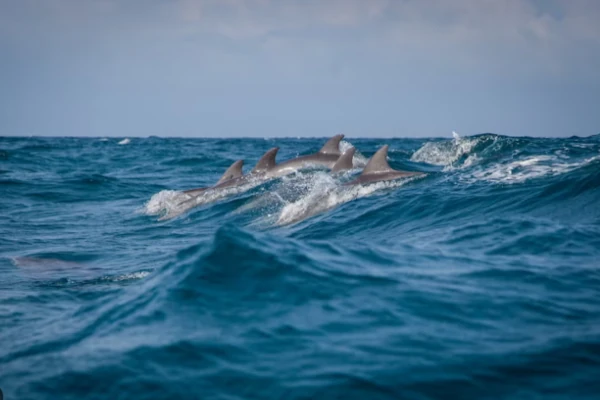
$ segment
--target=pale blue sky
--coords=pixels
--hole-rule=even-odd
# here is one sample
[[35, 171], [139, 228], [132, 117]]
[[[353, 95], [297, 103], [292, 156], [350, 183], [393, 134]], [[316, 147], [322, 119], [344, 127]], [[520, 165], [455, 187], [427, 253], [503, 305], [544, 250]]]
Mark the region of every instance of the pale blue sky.
[[590, 135], [600, 131], [600, 0], [302, 0], [0, 0], [0, 135], [159, 136], [327, 136], [342, 132], [352, 137], [384, 137], [450, 136], [453, 129], [464, 135], [487, 132], [515, 135], [549, 136]]

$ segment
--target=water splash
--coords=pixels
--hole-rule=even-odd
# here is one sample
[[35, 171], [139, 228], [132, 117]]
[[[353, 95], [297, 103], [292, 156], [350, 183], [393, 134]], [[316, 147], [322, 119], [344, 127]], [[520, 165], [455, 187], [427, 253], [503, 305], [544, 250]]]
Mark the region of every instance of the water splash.
[[439, 141], [426, 143], [411, 156], [410, 161], [419, 162], [440, 166], [444, 166], [447, 171], [458, 167], [463, 168], [476, 164], [481, 159], [475, 154], [471, 154], [474, 149], [483, 141], [489, 140], [488, 136], [466, 137], [460, 137], [456, 132], [452, 132], [453, 136], [452, 140]]
[[276, 222], [280, 226], [294, 224], [302, 221], [311, 217], [333, 209], [343, 204], [372, 194], [385, 189], [391, 189], [400, 187], [420, 177], [416, 177], [407, 179], [391, 181], [385, 181], [364, 185], [352, 185], [350, 186], [340, 185], [338, 181], [329, 175], [325, 174], [316, 174], [304, 196], [293, 202], [286, 204], [282, 209]]
[[148, 202], [144, 206], [140, 212], [141, 212], [147, 215], [158, 215], [167, 212], [171, 209], [175, 208], [177, 204], [190, 199], [191, 197], [182, 192], [173, 190], [162, 190], [152, 196]]
[[[368, 158], [363, 155], [357, 148], [356, 151], [353, 157], [353, 167], [356, 168], [360, 168], [366, 166], [367, 162], [368, 162]], [[342, 140], [339, 146], [341, 153], [343, 153], [347, 150], [351, 148], [355, 147], [352, 143]]]
[[162, 221], [174, 218], [196, 207], [216, 202], [223, 199], [244, 193], [265, 182], [260, 176], [248, 178], [248, 179], [238, 186], [234, 186], [214, 189], [210, 188], [202, 192], [198, 195], [190, 195], [180, 191], [167, 190], [163, 190], [153, 195], [141, 210], [142, 213], [148, 215], [161, 215], [158, 221]]

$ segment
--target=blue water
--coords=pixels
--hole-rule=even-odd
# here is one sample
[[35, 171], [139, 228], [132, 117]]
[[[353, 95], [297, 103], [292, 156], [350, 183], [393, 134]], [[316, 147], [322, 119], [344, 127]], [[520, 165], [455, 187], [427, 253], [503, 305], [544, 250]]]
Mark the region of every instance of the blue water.
[[[310, 170], [228, 193], [225, 197], [195, 199], [192, 207], [181, 209], [182, 190], [214, 184], [233, 161], [244, 158], [247, 172], [266, 149], [280, 145], [278, 161], [317, 151], [326, 139], [244, 139], [108, 138], [0, 138], [0, 386], [6, 399], [458, 399], [462, 398], [559, 399], [600, 399], [600, 138], [543, 139], [480, 135], [442, 139], [349, 139], [341, 145], [357, 147], [356, 169], [341, 177], [331, 177], [326, 170]], [[341, 189], [341, 183], [360, 173], [360, 167], [382, 144], [390, 144], [389, 163], [396, 168], [427, 172], [425, 178]]]

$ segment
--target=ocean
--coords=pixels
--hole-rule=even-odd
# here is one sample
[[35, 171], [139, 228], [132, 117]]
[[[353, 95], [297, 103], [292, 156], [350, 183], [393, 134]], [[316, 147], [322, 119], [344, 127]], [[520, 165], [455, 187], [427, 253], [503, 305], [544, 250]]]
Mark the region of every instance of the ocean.
[[[8, 399], [600, 399], [600, 136], [551, 139], [482, 134], [473, 136], [420, 139], [343, 139], [342, 148], [356, 147], [355, 169], [338, 177], [318, 168], [189, 200], [182, 190], [213, 185], [230, 164], [242, 158], [247, 173], [266, 150], [279, 145], [278, 161], [318, 151], [327, 138], [204, 139], [200, 138], [76, 138], [0, 137], [0, 387]], [[427, 173], [422, 177], [363, 186], [343, 186], [359, 173], [368, 158], [383, 144], [389, 144], [389, 164], [395, 168]]]

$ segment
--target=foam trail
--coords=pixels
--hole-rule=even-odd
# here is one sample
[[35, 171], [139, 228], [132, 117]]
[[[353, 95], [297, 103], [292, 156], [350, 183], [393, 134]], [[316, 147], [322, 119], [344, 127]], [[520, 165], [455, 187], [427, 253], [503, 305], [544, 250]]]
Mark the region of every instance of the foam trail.
[[217, 190], [209, 189], [196, 196], [192, 196], [180, 191], [164, 190], [152, 196], [150, 200], [145, 205], [141, 212], [147, 215], [162, 215], [159, 219], [160, 221], [174, 218], [195, 207], [215, 202], [222, 199], [245, 192], [264, 182], [258, 178], [256, 179], [250, 179], [242, 185], [219, 189]]
[[131, 142], [129, 138], [126, 138], [118, 142], [119, 145], [125, 145], [130, 143]]
[[114, 276], [105, 276], [100, 279], [103, 281], [118, 282], [122, 281], [137, 280], [142, 279], [148, 276], [152, 272], [145, 270], [147, 271], [140, 271]]

